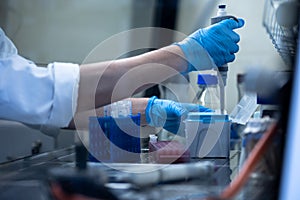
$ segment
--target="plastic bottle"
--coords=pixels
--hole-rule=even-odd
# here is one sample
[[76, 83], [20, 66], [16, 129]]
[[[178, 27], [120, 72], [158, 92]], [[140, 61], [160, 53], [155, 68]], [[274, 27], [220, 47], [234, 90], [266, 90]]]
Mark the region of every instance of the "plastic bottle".
[[197, 82], [201, 90], [202, 89], [203, 90], [202, 94], [200, 97], [199, 102], [204, 106], [208, 108], [212, 109], [216, 112], [219, 112], [220, 110], [220, 91], [218, 82], [218, 78], [216, 75], [206, 74], [199, 74], [198, 76], [198, 80]]

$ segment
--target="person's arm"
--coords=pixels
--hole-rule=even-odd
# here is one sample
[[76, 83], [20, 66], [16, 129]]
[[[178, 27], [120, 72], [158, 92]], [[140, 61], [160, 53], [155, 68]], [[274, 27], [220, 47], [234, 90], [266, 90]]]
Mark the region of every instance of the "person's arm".
[[198, 70], [210, 69], [216, 65], [218, 67], [229, 62], [232, 62], [235, 58], [234, 54], [239, 50], [238, 43], [240, 39], [239, 35], [233, 30], [243, 26], [244, 22], [241, 18], [238, 22], [231, 19], [228, 19], [204, 29], [200, 29], [195, 32], [182, 41], [173, 45], [168, 46], [161, 49], [130, 58], [123, 59], [107, 62], [102, 62], [82, 65], [80, 69], [80, 80], [78, 96], [77, 112], [95, 108], [132, 96], [135, 93], [149, 87], [154, 84], [159, 83], [179, 73], [185, 74], [191, 71]]
[[[69, 125], [68, 128], [73, 129], [86, 130], [88, 129], [89, 121], [88, 121], [90, 116], [95, 116], [102, 117], [104, 116], [103, 107], [100, 107], [94, 110], [90, 110], [81, 112], [77, 112], [72, 120]], [[132, 104], [132, 114], [135, 115], [139, 113], [141, 114], [141, 117], [140, 122], [142, 126], [147, 125], [145, 114], [146, 108], [148, 104], [149, 98], [129, 98], [126, 100], [130, 100]]]
[[[212, 112], [213, 110], [209, 109], [197, 104], [185, 103], [181, 103], [170, 100], [159, 99], [155, 96], [150, 98], [129, 98], [125, 100], [131, 100], [132, 106], [132, 115], [140, 114], [141, 116], [140, 123], [142, 127], [146, 125], [154, 127], [161, 127], [175, 134], [177, 134], [183, 121], [189, 112]], [[89, 126], [89, 117], [92, 116], [103, 117], [104, 115], [103, 107], [92, 110], [76, 113], [69, 126], [70, 129], [87, 130]]]
[[105, 105], [131, 96], [135, 93], [153, 85], [161, 82], [179, 73], [185, 74], [194, 70], [200, 70], [209, 62], [213, 61], [219, 66], [233, 60], [235, 55], [232, 55], [238, 51], [238, 45], [239, 37], [233, 30], [243, 26], [244, 21], [236, 22], [233, 20], [226, 20], [205, 29], [200, 29], [181, 42], [170, 46], [135, 57], [106, 62], [102, 62], [91, 64], [86, 64], [79, 67], [77, 64], [67, 63], [50, 63], [47, 68], [37, 67], [33, 62], [18, 55], [16, 50], [11, 41], [7, 38], [1, 29], [0, 34], [0, 77], [0, 118], [31, 124], [49, 125], [57, 127], [67, 127], [74, 116], [74, 114], [101, 107]]
[[181, 50], [177, 45], [171, 45], [164, 48], [137, 56], [108, 62], [102, 62], [90, 64], [85, 64], [80, 66], [80, 82], [78, 96], [78, 104], [77, 111], [80, 112], [82, 111], [100, 107], [107, 104], [132, 96], [132, 95], [149, 87], [156, 83], [159, 83], [181, 72], [185, 71], [187, 67], [187, 63]]
[[73, 109], [76, 106], [79, 81], [79, 67], [77, 64], [67, 63], [51, 63], [46, 67], [39, 67], [33, 62], [19, 55], [17, 50], [12, 41], [5, 35], [4, 31], [0, 28], [0, 119], [16, 121], [32, 125], [41, 125], [57, 127], [66, 127], [70, 122], [74, 114]]

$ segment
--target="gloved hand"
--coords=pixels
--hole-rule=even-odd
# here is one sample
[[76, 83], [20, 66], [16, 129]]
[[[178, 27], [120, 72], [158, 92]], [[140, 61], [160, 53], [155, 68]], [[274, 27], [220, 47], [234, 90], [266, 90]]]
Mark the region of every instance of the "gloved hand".
[[188, 112], [212, 112], [214, 111], [210, 109], [202, 106], [201, 105], [185, 103], [179, 103], [174, 101], [168, 100], [157, 99], [157, 97], [153, 97], [148, 100], [148, 102], [145, 113], [148, 125], [155, 127], [162, 127], [168, 131], [173, 132], [171, 133], [177, 134], [181, 121], [186, 118]]
[[13, 43], [12, 42], [5, 34], [1, 28], [0, 29], [0, 59], [6, 58], [12, 55], [13, 55], [17, 54], [17, 50]]
[[[239, 22], [232, 19], [227, 19], [203, 29], [200, 29], [196, 31], [181, 42], [175, 44], [180, 47], [189, 63], [188, 72], [196, 70], [204, 70], [211, 69], [211, 57], [217, 67], [219, 67], [229, 62], [232, 62], [235, 58], [234, 53], [238, 52], [239, 48], [237, 44], [240, 40], [239, 35], [232, 30], [240, 28], [244, 25], [244, 20], [239, 18]], [[209, 56], [205, 53], [208, 52]]]

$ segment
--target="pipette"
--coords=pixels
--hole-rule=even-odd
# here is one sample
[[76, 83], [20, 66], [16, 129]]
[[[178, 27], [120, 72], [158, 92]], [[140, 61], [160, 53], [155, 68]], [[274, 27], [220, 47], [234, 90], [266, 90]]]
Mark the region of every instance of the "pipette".
[[[228, 67], [228, 65], [226, 64], [218, 68], [218, 70], [222, 78], [223, 83], [222, 85], [221, 81], [219, 82], [220, 92], [220, 106], [221, 114], [224, 114], [225, 106], [225, 89], [227, 77]], [[226, 19], [233, 19], [237, 21], [239, 20], [235, 17], [231, 15], [227, 15], [226, 9], [226, 5], [222, 4], [223, 5], [219, 5], [218, 8], [217, 16], [211, 18], [211, 24], [214, 24]]]

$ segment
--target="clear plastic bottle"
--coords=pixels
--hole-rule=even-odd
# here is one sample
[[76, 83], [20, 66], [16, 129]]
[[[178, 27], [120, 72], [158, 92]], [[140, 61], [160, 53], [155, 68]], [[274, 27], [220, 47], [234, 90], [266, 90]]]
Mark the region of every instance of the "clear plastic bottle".
[[200, 97], [199, 101], [201, 104], [202, 105], [208, 108], [212, 109], [216, 112], [220, 112], [220, 90], [218, 82], [218, 78], [216, 75], [206, 74], [199, 74], [198, 76], [198, 80], [197, 82], [199, 86], [203, 91]]

